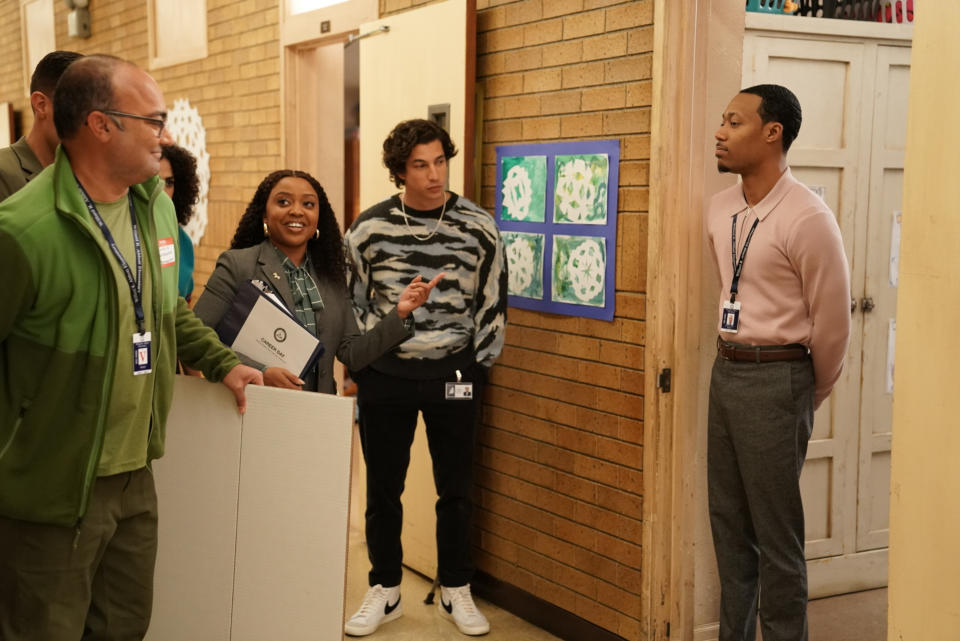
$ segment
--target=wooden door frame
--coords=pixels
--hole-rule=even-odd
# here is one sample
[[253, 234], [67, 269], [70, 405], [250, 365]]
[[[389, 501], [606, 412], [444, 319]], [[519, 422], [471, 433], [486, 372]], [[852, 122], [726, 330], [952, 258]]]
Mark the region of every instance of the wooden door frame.
[[[642, 638], [650, 640], [692, 639], [694, 623], [694, 529], [698, 493], [706, 491], [697, 484], [698, 439], [706, 411], [702, 361], [713, 356], [714, 346], [703, 342], [703, 315], [713, 313], [702, 301], [702, 288], [712, 285], [711, 266], [704, 259], [703, 214], [706, 196], [714, 191], [717, 182], [711, 128], [726, 103], [739, 89], [744, 23], [743, 10], [725, 0], [704, 0], [696, 3], [654, 0], [653, 99], [651, 133], [647, 297], [647, 343], [645, 355], [644, 470], [645, 487], [642, 544]], [[669, 392], [660, 389], [659, 378], [668, 367], [671, 379]]]

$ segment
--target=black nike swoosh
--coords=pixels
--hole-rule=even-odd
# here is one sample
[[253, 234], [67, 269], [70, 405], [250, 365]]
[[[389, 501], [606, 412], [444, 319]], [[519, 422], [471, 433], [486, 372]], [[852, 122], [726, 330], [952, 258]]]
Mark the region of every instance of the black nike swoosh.
[[400, 602], [400, 596], [398, 599], [393, 605], [388, 604], [390, 603], [385, 604], [385, 610], [383, 614], [388, 615], [396, 609]]
[[452, 614], [452, 602], [448, 604], [443, 601], [442, 596], [441, 599], [441, 604], [444, 609], [448, 614]]

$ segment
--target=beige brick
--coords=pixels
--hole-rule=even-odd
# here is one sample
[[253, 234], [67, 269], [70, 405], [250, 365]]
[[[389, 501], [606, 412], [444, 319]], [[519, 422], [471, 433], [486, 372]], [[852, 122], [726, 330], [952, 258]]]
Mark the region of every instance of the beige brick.
[[583, 0], [548, 0], [543, 7], [543, 17], [545, 18], [575, 13], [581, 11], [583, 7]]
[[606, 19], [608, 29], [625, 29], [653, 24], [653, 5], [652, 0], [641, 0], [610, 8], [606, 10]]
[[523, 45], [529, 47], [562, 40], [563, 30], [563, 21], [560, 19], [542, 21], [522, 26], [523, 34]]
[[650, 109], [646, 108], [639, 109], [629, 109], [603, 113], [604, 122], [603, 129], [603, 134], [623, 134], [649, 132], [650, 124]]
[[[589, 10], [606, 7], [618, 4], [622, 4], [625, 0], [584, 0], [584, 10]], [[641, 0], [627, 0], [631, 2], [637, 2]]]
[[524, 84], [525, 74], [516, 73], [512, 74], [495, 76], [485, 79], [486, 96], [492, 97], [519, 94], [524, 91]]
[[653, 51], [653, 41], [654, 31], [652, 26], [631, 30], [628, 34], [628, 54], [648, 53]]
[[598, 114], [581, 114], [579, 115], [567, 115], [562, 117], [561, 123], [560, 136], [564, 138], [582, 138], [602, 135], [602, 116]]
[[604, 81], [610, 83], [626, 82], [650, 78], [652, 69], [652, 57], [649, 53], [639, 56], [627, 57], [606, 61], [604, 64]]
[[617, 316], [631, 319], [645, 319], [645, 297], [641, 294], [636, 294], [624, 292], [617, 292], [616, 297], [616, 312]]
[[652, 81], [648, 80], [644, 80], [636, 83], [631, 83], [626, 86], [626, 106], [631, 107], [652, 106]]
[[546, 66], [556, 66], [579, 62], [583, 59], [583, 48], [582, 41], [563, 42], [547, 45], [543, 49], [543, 61]]
[[639, 618], [641, 613], [641, 605], [642, 601], [638, 595], [622, 589], [615, 585], [601, 581], [597, 581], [597, 601], [607, 606], [618, 613], [626, 614], [633, 617]]
[[562, 84], [562, 69], [543, 69], [536, 71], [530, 71], [523, 74], [522, 90], [526, 93], [532, 93], [550, 91], [554, 91], [560, 89]]
[[502, 142], [515, 141], [521, 139], [521, 126], [520, 121], [512, 120], [507, 121], [497, 121], [487, 122], [485, 126], [485, 134], [484, 139], [491, 142]]
[[563, 38], [568, 40], [598, 34], [604, 32], [604, 23], [605, 15], [603, 11], [595, 11], [595, 12], [575, 14], [564, 18]]
[[650, 137], [648, 133], [644, 135], [630, 136], [626, 136], [622, 138], [621, 160], [636, 159], [650, 159]]
[[510, 53], [506, 58], [504, 62], [504, 72], [511, 72], [536, 69], [541, 68], [542, 62], [542, 49], [538, 48], [529, 49], [525, 48]]
[[647, 211], [648, 207], [649, 195], [648, 189], [644, 187], [621, 187], [619, 191], [619, 207], [625, 211]]
[[618, 33], [606, 34], [585, 39], [583, 42], [583, 57], [584, 61], [612, 58], [625, 55], [627, 51], [627, 35], [624, 31]]
[[564, 89], [568, 88], [602, 84], [603, 82], [603, 67], [604, 63], [599, 62], [585, 63], [562, 68], [562, 86]]
[[478, 47], [480, 51], [487, 52], [493, 52], [512, 49], [516, 49], [524, 45], [525, 27], [517, 26], [501, 29], [499, 29], [480, 34], [478, 41]]
[[520, 2], [507, 5], [505, 13], [505, 23], [508, 25], [515, 25], [530, 22], [541, 19], [542, 15], [542, 5], [544, 1], [548, 2], [551, 0], [523, 0]]
[[585, 111], [593, 111], [615, 109], [622, 109], [625, 105], [625, 87], [617, 85], [583, 89], [582, 108]]
[[506, 26], [505, 17], [505, 9], [502, 7], [496, 7], [482, 10], [478, 2], [477, 25], [478, 33], [500, 28]]
[[619, 184], [623, 186], [649, 185], [649, 163], [645, 161], [622, 161], [620, 165], [619, 176]]
[[581, 111], [581, 91], [577, 90], [569, 90], [540, 95], [540, 111], [543, 115], [573, 113]]

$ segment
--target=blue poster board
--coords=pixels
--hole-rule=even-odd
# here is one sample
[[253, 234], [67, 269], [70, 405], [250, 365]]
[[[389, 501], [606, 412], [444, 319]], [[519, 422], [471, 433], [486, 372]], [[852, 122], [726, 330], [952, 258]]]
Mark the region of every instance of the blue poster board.
[[496, 216], [505, 247], [509, 278], [508, 304], [513, 307], [610, 321], [614, 319], [618, 180], [620, 140], [570, 142], [497, 146]]

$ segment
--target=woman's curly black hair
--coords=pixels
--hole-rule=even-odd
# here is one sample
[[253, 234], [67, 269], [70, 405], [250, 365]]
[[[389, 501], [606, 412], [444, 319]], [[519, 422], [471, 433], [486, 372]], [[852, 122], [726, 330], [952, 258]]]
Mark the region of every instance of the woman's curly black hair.
[[194, 213], [193, 208], [198, 201], [200, 188], [196, 159], [188, 150], [176, 145], [167, 145], [162, 147], [162, 157], [169, 161], [174, 181], [174, 192], [172, 198], [178, 222], [181, 226], [186, 225]]
[[268, 199], [273, 189], [280, 180], [287, 177], [301, 178], [307, 181], [315, 191], [318, 198], [318, 222], [319, 238], [311, 237], [307, 244], [307, 250], [318, 276], [346, 288], [346, 269], [342, 238], [338, 223], [324, 190], [316, 179], [308, 173], [302, 171], [285, 169], [271, 173], [263, 179], [240, 220], [231, 245], [232, 250], [256, 246], [268, 237], [264, 234], [264, 219]]
[[400, 175], [406, 173], [406, 163], [415, 146], [440, 140], [447, 161], [457, 154], [457, 149], [447, 132], [435, 122], [423, 119], [413, 119], [402, 122], [395, 126], [383, 143], [383, 163], [389, 171], [391, 178], [398, 187], [403, 187], [404, 181]]

